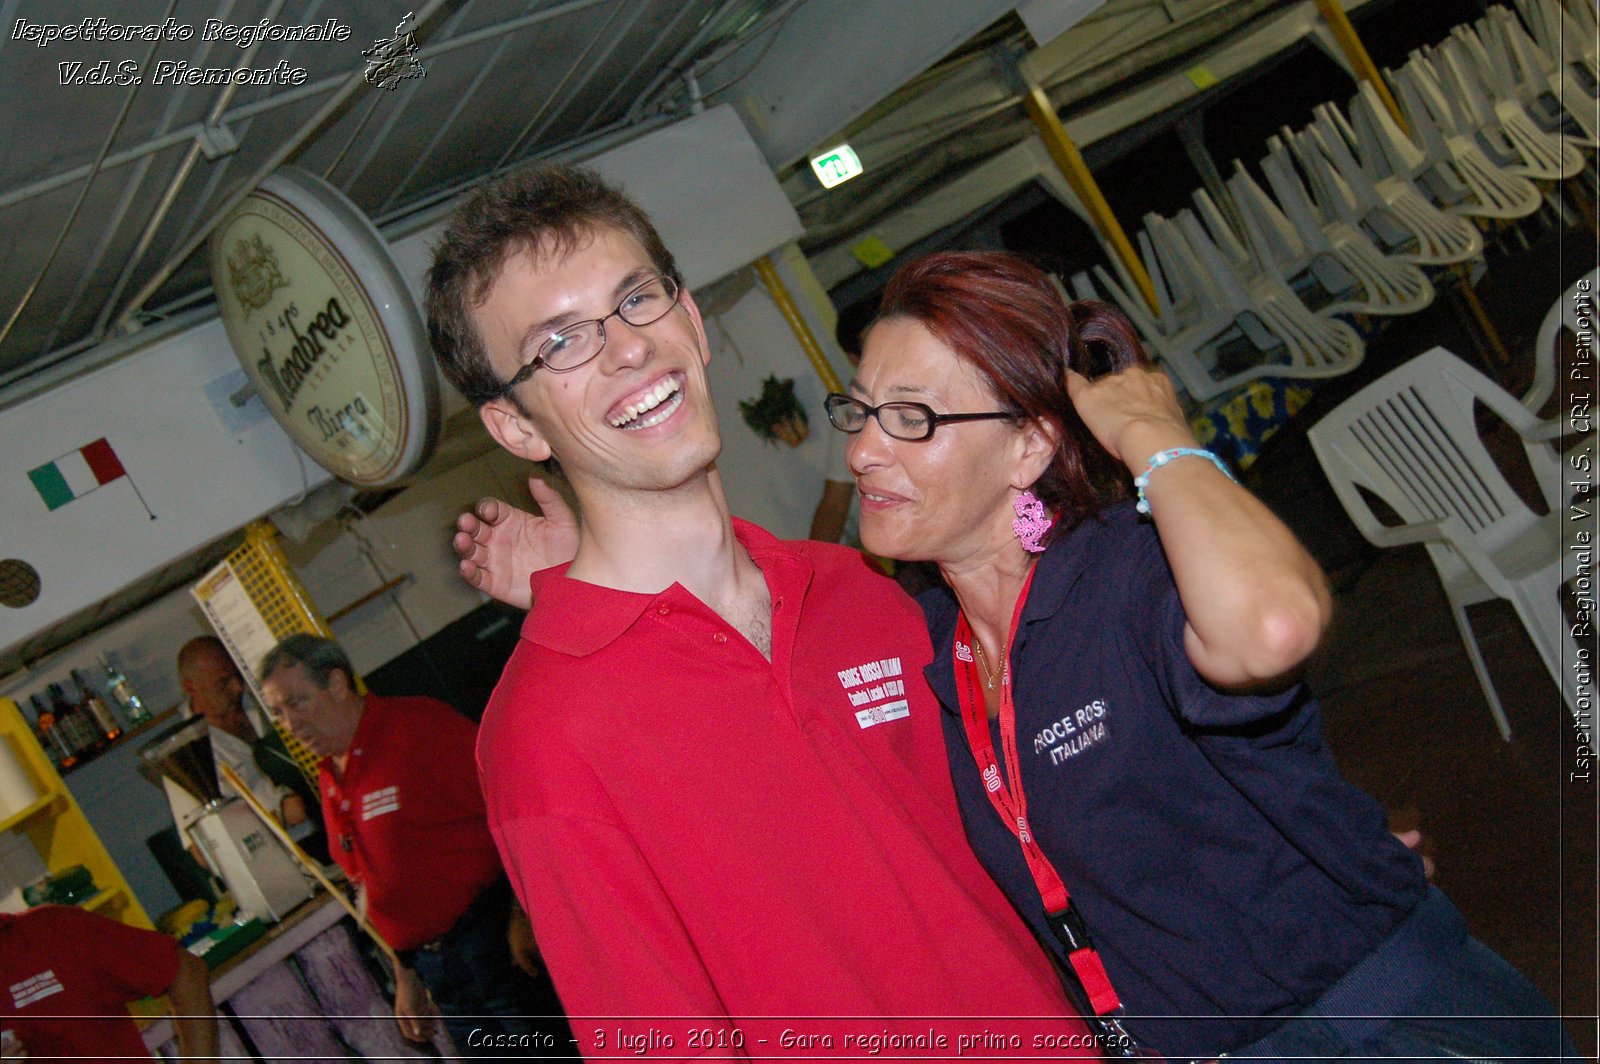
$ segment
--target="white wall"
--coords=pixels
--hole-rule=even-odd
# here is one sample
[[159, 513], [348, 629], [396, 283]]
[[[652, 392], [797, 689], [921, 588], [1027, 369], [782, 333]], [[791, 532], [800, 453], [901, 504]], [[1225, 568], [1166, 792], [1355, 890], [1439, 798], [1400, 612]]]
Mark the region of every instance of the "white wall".
[[[244, 378], [219, 322], [215, 318], [0, 413], [0, 512], [5, 528], [0, 556], [21, 558], [39, 570], [42, 590], [39, 600], [24, 608], [0, 608], [0, 646], [10, 646], [91, 605], [169, 563], [230, 532], [330, 477], [296, 448], [255, 398], [239, 411], [208, 398], [208, 390], [225, 393], [243, 385]], [[108, 440], [129, 474], [51, 512], [26, 474], [103, 436]]]

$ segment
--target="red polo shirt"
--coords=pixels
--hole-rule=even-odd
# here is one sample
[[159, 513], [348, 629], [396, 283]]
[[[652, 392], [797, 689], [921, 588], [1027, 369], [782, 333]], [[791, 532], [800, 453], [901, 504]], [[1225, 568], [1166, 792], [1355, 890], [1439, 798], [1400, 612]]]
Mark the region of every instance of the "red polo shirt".
[[80, 1060], [144, 1059], [150, 1056], [127, 1009], [128, 1002], [166, 992], [179, 973], [180, 945], [168, 936], [134, 927], [72, 907], [46, 906], [15, 915], [0, 913], [0, 1029], [16, 1030], [32, 1061], [76, 1058]]
[[[736, 1049], [753, 1055], [795, 1053], [780, 1041], [784, 1028], [820, 1039], [800, 1049], [836, 1056], [869, 1055], [845, 1036], [943, 1034], [950, 1040], [1002, 1017], [1048, 1016], [1019, 1025], [1024, 1034], [1080, 1032], [1044, 955], [972, 855], [958, 820], [935, 702], [921, 674], [932, 653], [919, 608], [849, 550], [819, 543], [781, 542], [755, 526], [735, 521], [738, 539], [764, 573], [773, 603], [770, 660], [679, 584], [655, 595], [622, 592], [568, 579], [563, 566], [535, 575], [535, 605], [482, 723], [478, 751], [492, 829], [569, 1016], [645, 1017], [677, 1054]], [[585, 1053], [615, 1052], [615, 1026], [573, 1023]], [[916, 1055], [918, 1045], [879, 1049]]]
[[426, 697], [384, 697], [368, 694], [342, 775], [337, 775], [330, 758], [320, 764], [320, 788], [330, 852], [349, 877], [364, 889], [370, 920], [394, 949], [413, 949], [438, 938], [454, 925], [476, 896], [501, 876], [498, 854], [488, 830], [474, 762], [475, 724], [446, 703]]

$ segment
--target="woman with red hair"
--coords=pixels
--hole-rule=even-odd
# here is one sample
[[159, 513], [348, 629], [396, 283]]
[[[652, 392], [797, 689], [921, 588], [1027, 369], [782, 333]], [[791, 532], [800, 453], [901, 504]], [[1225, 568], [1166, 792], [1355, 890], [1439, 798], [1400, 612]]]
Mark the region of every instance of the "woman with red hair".
[[1165, 375], [1147, 366], [1126, 318], [1098, 302], [1065, 303], [1047, 275], [1012, 255], [944, 252], [909, 263], [890, 281], [849, 394], [827, 399], [832, 424], [853, 436], [848, 456], [860, 490], [863, 546], [885, 557], [935, 560], [948, 586], [922, 595], [936, 657], [925, 673], [943, 705], [949, 763], [968, 837], [980, 859], [1061, 966], [1085, 1014], [1170, 1058], [1482, 1057], [1555, 1055], [1571, 1048], [1549, 1003], [1505, 962], [1468, 936], [1459, 911], [1427, 882], [1421, 861], [1387, 831], [1383, 808], [1341, 777], [1320, 735], [1317, 705], [1293, 676], [1326, 627], [1331, 607], [1320, 569], [1287, 529], [1195, 440]]

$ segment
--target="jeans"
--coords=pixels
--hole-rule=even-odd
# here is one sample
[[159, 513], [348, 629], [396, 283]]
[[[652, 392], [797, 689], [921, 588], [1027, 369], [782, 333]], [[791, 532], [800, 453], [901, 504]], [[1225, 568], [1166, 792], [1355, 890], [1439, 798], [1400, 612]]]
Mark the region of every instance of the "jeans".
[[1465, 935], [1465, 924], [1456, 908], [1435, 888], [1387, 941], [1336, 984], [1317, 1003], [1256, 1043], [1226, 1054], [1225, 1060], [1354, 1060], [1417, 1061], [1459, 1058], [1480, 1061], [1578, 1060], [1576, 1050], [1554, 1007], [1523, 975], [1482, 943]]
[[502, 881], [479, 896], [455, 925], [438, 940], [411, 953], [409, 959], [415, 972], [429, 990], [441, 1014], [444, 1025], [463, 1057], [494, 1057], [520, 1059], [573, 1056], [577, 1052], [558, 1000], [547, 976], [534, 980], [513, 964], [507, 940], [511, 896], [508, 884]]

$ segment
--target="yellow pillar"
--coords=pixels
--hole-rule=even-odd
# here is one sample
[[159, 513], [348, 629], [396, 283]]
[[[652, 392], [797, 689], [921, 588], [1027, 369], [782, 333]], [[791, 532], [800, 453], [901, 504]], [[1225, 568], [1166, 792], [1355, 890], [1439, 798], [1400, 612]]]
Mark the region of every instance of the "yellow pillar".
[[770, 255], [756, 260], [755, 267], [758, 275], [799, 342], [806, 356], [813, 366], [826, 389], [830, 392], [843, 392], [844, 388], [779, 275]]
[[1019, 85], [1024, 107], [1051, 156], [1099, 232], [1109, 244], [1139, 288], [1152, 312], [1159, 315], [1159, 307], [1151, 278], [1099, 188], [1075, 143], [1071, 139], [1042, 89], [1030, 82]]
[[1403, 131], [1409, 133], [1409, 128], [1400, 109], [1349, 20], [1339, 0], [1316, 0], [1318, 9], [1340, 48], [1359, 78], [1372, 84], [1391, 115]]

